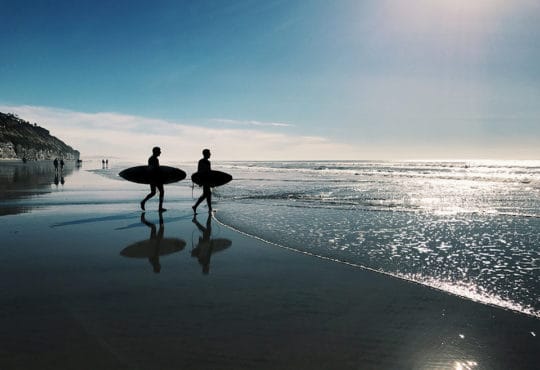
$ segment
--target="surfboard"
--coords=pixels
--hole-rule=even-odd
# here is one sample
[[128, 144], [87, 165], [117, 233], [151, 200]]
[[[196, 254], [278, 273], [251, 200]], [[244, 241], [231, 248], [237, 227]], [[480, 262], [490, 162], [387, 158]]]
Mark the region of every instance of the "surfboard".
[[153, 183], [158, 184], [167, 184], [180, 181], [186, 178], [186, 173], [180, 169], [168, 166], [160, 166], [157, 177], [148, 166], [134, 166], [126, 169], [120, 172], [119, 176], [131, 182], [143, 184], [149, 184]]
[[232, 180], [232, 176], [224, 172], [211, 170], [213, 171], [201, 173], [197, 172], [192, 174], [191, 178], [194, 183], [200, 186], [207, 185], [211, 187], [215, 187], [220, 186], [226, 184]]
[[155, 256], [157, 249], [160, 256], [171, 254], [183, 250], [186, 245], [186, 241], [175, 238], [163, 238], [161, 239], [153, 239], [145, 240], [134, 243], [123, 249], [120, 253], [122, 256], [134, 258], [149, 258]]

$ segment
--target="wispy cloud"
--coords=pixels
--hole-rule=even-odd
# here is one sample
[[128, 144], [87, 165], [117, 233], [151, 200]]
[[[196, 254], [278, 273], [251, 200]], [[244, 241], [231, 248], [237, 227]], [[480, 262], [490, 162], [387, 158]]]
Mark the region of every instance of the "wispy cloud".
[[349, 159], [362, 158], [361, 154], [355, 147], [343, 144], [321, 137], [287, 135], [282, 133], [271, 132], [247, 127], [242, 129], [220, 128], [211, 128], [144, 117], [109, 112], [93, 113], [79, 112], [48, 107], [0, 105], [0, 111], [15, 113], [21, 118], [31, 122], [36, 122], [50, 131], [54, 135], [80, 151], [83, 157], [97, 155], [114, 156], [141, 160], [145, 160], [154, 145], [159, 145], [162, 149], [162, 162], [198, 159], [202, 148], [208, 147], [212, 149], [216, 159], [231, 160], [297, 159], [319, 159], [324, 158]]
[[278, 122], [265, 122], [254, 120], [237, 120], [221, 118], [215, 118], [210, 120], [213, 122], [231, 125], [248, 126], [271, 127], [290, 127], [294, 126], [293, 124]]

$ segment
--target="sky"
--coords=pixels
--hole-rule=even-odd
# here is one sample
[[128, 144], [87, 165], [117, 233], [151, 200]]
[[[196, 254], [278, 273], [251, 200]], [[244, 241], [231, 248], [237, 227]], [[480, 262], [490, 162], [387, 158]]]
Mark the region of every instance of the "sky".
[[214, 159], [260, 160], [279, 159], [408, 159], [447, 158], [540, 159], [540, 4], [539, 0], [298, 0], [88, 1], [0, 0], [0, 112], [10, 113], [40, 125], [87, 156], [147, 157], [155, 145], [162, 146], [162, 158], [197, 159], [202, 148], [212, 148]]

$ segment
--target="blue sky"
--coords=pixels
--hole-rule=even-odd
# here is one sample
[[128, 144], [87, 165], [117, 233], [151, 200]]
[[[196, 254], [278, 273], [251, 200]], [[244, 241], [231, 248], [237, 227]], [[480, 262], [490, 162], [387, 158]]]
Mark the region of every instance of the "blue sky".
[[540, 158], [540, 2], [532, 0], [476, 0], [232, 1], [0, 1], [0, 111], [11, 111], [51, 129], [52, 133], [90, 155], [104, 153], [124, 155], [122, 137], [142, 143], [169, 145], [168, 151], [182, 156], [175, 147], [196, 144], [218, 148], [223, 159], [437, 158]]

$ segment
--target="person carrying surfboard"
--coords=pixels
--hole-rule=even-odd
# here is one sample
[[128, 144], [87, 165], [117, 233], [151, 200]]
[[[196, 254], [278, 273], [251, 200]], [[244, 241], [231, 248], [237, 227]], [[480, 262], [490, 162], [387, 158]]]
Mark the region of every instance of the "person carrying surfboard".
[[153, 174], [154, 181], [150, 183], [150, 193], [141, 201], [140, 205], [142, 210], [145, 210], [145, 204], [147, 200], [153, 197], [156, 193], [156, 187], [159, 191], [159, 206], [158, 211], [163, 213], [167, 209], [163, 208], [164, 190], [163, 183], [160, 183], [159, 178], [159, 157], [161, 153], [160, 147], [154, 147], [152, 150], [152, 156], [148, 160], [148, 168]]
[[[211, 170], [211, 164], [209, 160], [211, 154], [209, 149], [202, 150], [203, 158], [199, 160], [198, 165], [198, 173], [203, 174], [210, 174]], [[206, 199], [208, 207], [209, 212], [212, 212], [211, 199], [211, 189], [209, 184], [206, 183], [202, 185], [203, 187], [203, 193], [192, 208], [195, 214], [197, 214], [196, 210], [199, 204], [205, 199]]]

